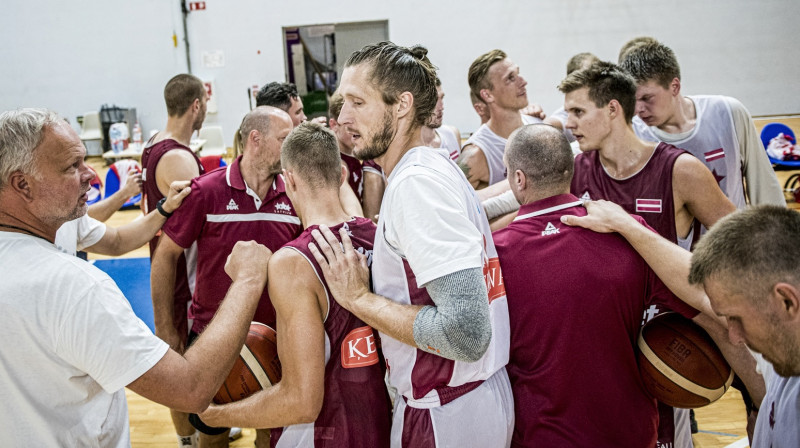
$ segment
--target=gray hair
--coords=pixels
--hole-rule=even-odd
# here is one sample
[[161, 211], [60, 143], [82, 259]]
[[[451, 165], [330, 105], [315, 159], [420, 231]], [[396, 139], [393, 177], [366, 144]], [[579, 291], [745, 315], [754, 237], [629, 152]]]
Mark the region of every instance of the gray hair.
[[0, 115], [0, 190], [4, 189], [12, 173], [18, 171], [28, 174], [37, 175], [34, 160], [34, 151], [41, 143], [44, 137], [46, 127], [64, 121], [57, 113], [46, 109], [25, 108], [5, 112]]
[[509, 138], [506, 148], [505, 155], [509, 177], [515, 170], [521, 170], [532, 184], [532, 188], [536, 190], [560, 190], [569, 187], [574, 171], [574, 159], [570, 145], [563, 133], [550, 125], [540, 123], [526, 125], [514, 131]]

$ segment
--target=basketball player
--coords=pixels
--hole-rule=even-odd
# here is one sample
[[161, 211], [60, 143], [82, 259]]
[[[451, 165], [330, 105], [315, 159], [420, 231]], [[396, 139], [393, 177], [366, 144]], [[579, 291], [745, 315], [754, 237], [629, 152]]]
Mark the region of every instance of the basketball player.
[[[145, 213], [156, 210], [158, 203], [166, 197], [171, 183], [175, 181], [188, 181], [203, 173], [204, 169], [199, 159], [189, 146], [192, 134], [201, 129], [206, 113], [208, 95], [204, 85], [200, 79], [190, 74], [181, 74], [171, 78], [163, 90], [168, 114], [166, 127], [147, 142], [142, 154], [143, 180], [143, 196], [142, 205]], [[194, 264], [195, 254], [192, 249], [178, 259], [174, 283], [173, 303], [166, 303], [163, 310], [154, 310], [156, 335], [166, 341], [172, 349], [180, 353], [185, 349], [188, 332], [187, 308], [191, 298], [194, 281]], [[188, 415], [171, 410], [171, 417], [177, 433], [179, 446], [194, 446], [195, 430], [188, 421]], [[157, 235], [150, 240], [149, 248], [152, 263], [158, 240]], [[161, 317], [167, 321], [161, 322]]]
[[[197, 281], [191, 307], [193, 318], [190, 340], [203, 332], [215, 314], [229, 284], [224, 275], [225, 256], [236, 241], [252, 239], [275, 251], [301, 233], [300, 223], [286, 194], [280, 171], [280, 145], [292, 129], [290, 116], [280, 109], [265, 106], [254, 109], [246, 115], [240, 127], [245, 152], [224, 169], [217, 169], [192, 181], [192, 201], [185, 201], [163, 228], [158, 248], [153, 258], [151, 273], [151, 287], [156, 324], [170, 321], [164, 314], [173, 300], [172, 293], [177, 260], [185, 249], [197, 242]], [[253, 320], [272, 326], [275, 322], [274, 310], [265, 289]], [[200, 440], [227, 447], [228, 436], [227, 432], [213, 436], [201, 433]], [[256, 435], [262, 445], [269, 439], [266, 431]], [[169, 333], [177, 333], [177, 328], [169, 328]]]
[[307, 120], [302, 100], [299, 96], [296, 86], [292, 83], [286, 83], [272, 82], [262, 86], [256, 96], [256, 102], [257, 106], [270, 106], [279, 108], [288, 113], [291, 118], [294, 127]]
[[769, 204], [785, 206], [786, 202], [781, 188], [750, 115], [742, 103], [733, 98], [717, 95], [704, 95], [682, 96], [680, 69], [675, 53], [668, 47], [658, 42], [639, 44], [627, 51], [620, 66], [634, 77], [637, 84], [634, 129], [639, 137], [647, 141], [662, 141], [689, 151], [711, 170], [721, 189], [738, 208], [744, 208], [748, 204]]
[[363, 189], [363, 175], [362, 162], [353, 155], [353, 135], [346, 130], [344, 126], [339, 125], [338, 118], [344, 101], [341, 95], [336, 91], [330, 98], [328, 111], [329, 117], [329, 126], [336, 136], [343, 165], [347, 171], [347, 183], [355, 194], [359, 201], [362, 202]]
[[[725, 197], [708, 169], [692, 155], [666, 143], [655, 144], [639, 140], [631, 127], [636, 89], [633, 79], [612, 63], [598, 62], [586, 69], [575, 71], [562, 81], [558, 88], [565, 94], [565, 108], [569, 114], [566, 127], [572, 131], [583, 152], [575, 158], [575, 173], [572, 181], [571, 192], [585, 200], [604, 199], [614, 201], [630, 213], [641, 214], [647, 223], [664, 237], [687, 249], [700, 237], [700, 223], [709, 228], [721, 217], [735, 210], [735, 206]], [[688, 412], [678, 411], [680, 420], [673, 430], [669, 417], [673, 413], [662, 406], [661, 431], [659, 443], [667, 446], [674, 441], [679, 447], [692, 446]], [[759, 395], [764, 383], [754, 370], [752, 357], [740, 349], [735, 354], [726, 347], [721, 347], [729, 361], [751, 391]], [[725, 345], [723, 338], [711, 328], [706, 328], [719, 345]], [[666, 310], [655, 308], [647, 313], [647, 320]]]
[[[601, 60], [595, 55], [588, 52], [583, 52], [575, 55], [567, 62], [566, 74], [568, 75], [577, 70], [588, 67], [592, 64]], [[570, 131], [564, 128], [567, 120], [567, 112], [562, 106], [548, 117], [544, 119], [544, 122], [560, 130], [562, 130], [570, 143], [576, 140]]]
[[270, 252], [253, 242], [239, 243], [231, 253], [226, 268], [233, 282], [214, 322], [192, 348], [182, 355], [157, 338], [133, 312], [127, 300], [110, 277], [92, 265], [57, 250], [53, 243], [58, 227], [86, 213], [89, 186], [94, 174], [84, 162], [85, 148], [75, 131], [54, 112], [40, 109], [23, 109], [0, 114], [0, 272], [4, 273], [0, 288], [0, 335], [5, 342], [0, 345], [0, 380], [4, 386], [0, 412], [0, 446], [130, 446], [125, 386], [147, 399], [186, 412], [201, 412], [224, 381], [244, 341], [246, 332], [266, 280], [266, 268]]
[[638, 46], [645, 44], [658, 43], [657, 39], [649, 36], [639, 36], [629, 40], [622, 46], [618, 55], [618, 60], [617, 64], [622, 65], [629, 51]]
[[507, 138], [513, 130], [527, 123], [541, 122], [541, 119], [521, 114], [520, 110], [528, 106], [528, 101], [526, 88], [527, 82], [520, 74], [520, 68], [511, 61], [502, 50], [492, 50], [476, 59], [470, 66], [468, 78], [471, 92], [486, 104], [490, 117], [464, 144], [458, 163], [475, 189], [485, 188], [506, 178], [502, 158]]
[[450, 156], [454, 161], [458, 159], [461, 151], [461, 142], [460, 133], [455, 127], [447, 125], [443, 125], [443, 118], [444, 106], [443, 99], [445, 95], [441, 82], [437, 75], [436, 81], [437, 95], [437, 102], [432, 115], [428, 123], [421, 128], [423, 143], [426, 146], [434, 148], [443, 148], [447, 150]]
[[238, 425], [247, 427], [272, 428], [272, 445], [278, 447], [319, 446], [349, 448], [388, 448], [391, 423], [391, 405], [384, 381], [385, 370], [381, 360], [379, 345], [372, 328], [329, 298], [331, 294], [322, 279], [322, 274], [308, 247], [312, 231], [322, 223], [334, 230], [345, 229], [356, 250], [371, 257], [376, 226], [368, 219], [348, 216], [340, 206], [338, 198], [339, 185], [344, 179], [335, 135], [315, 123], [305, 123], [294, 129], [282, 146], [281, 159], [287, 191], [305, 228], [303, 233], [274, 254], [268, 269], [273, 278], [269, 283], [269, 294], [277, 315], [278, 350], [281, 362], [282, 378], [280, 382], [243, 400], [220, 406], [212, 406], [199, 417], [212, 426]]
[[[547, 125], [526, 125], [513, 133], [506, 148], [505, 157], [511, 190], [522, 205], [518, 216], [508, 227], [494, 234], [508, 298], [511, 329], [511, 350], [508, 370], [515, 399], [515, 431], [512, 445], [516, 447], [581, 447], [596, 446], [653, 448], [657, 438], [658, 415], [656, 401], [646, 394], [638, 369], [635, 348], [642, 316], [650, 305], [666, 306], [689, 318], [720, 326], [705, 299], [695, 297], [687, 305], [676, 298], [625, 240], [616, 235], [605, 235], [563, 225], [559, 219], [564, 214], [585, 215], [582, 202], [569, 192], [574, 163], [570, 144], [560, 131]], [[700, 316], [693, 307], [707, 312]]]
[[508, 447], [513, 426], [513, 400], [504, 366], [508, 360], [508, 323], [507, 304], [491, 234], [471, 186], [445, 150], [421, 146], [420, 128], [427, 123], [436, 103], [435, 68], [422, 59], [427, 51], [423, 47], [404, 48], [385, 41], [354, 52], [346, 63], [339, 89], [346, 101], [338, 121], [356, 135], [354, 148], [357, 158], [375, 159], [389, 177], [380, 214], [372, 259], [372, 279], [375, 293], [370, 292], [366, 257], [358, 255], [347, 233], [340, 228], [341, 243], [325, 225], [311, 232], [317, 244], [310, 247], [332, 294], [343, 307], [380, 332], [390, 383], [398, 390], [392, 428], [392, 447], [459, 446]]
[[768, 360], [764, 374], [767, 385], [766, 395], [761, 402], [751, 447], [800, 447], [800, 429], [797, 424], [800, 399], [800, 330], [797, 323], [797, 311], [800, 307], [800, 261], [797, 234], [800, 230], [800, 215], [783, 207], [763, 205], [736, 212], [720, 220], [700, 241], [691, 255], [634, 222], [628, 214], [612, 203], [602, 201], [587, 203], [588, 217], [566, 216], [561, 220], [568, 225], [578, 225], [602, 232], [618, 232], [627, 239], [671, 288], [683, 297], [703, 294], [703, 286], [714, 311], [727, 320], [729, 338], [733, 344], [745, 344]]

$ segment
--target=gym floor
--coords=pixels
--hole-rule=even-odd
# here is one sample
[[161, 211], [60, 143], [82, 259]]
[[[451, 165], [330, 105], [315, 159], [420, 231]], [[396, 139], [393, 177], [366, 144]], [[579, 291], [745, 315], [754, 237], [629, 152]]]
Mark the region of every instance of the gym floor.
[[[732, 388], [717, 402], [695, 411], [699, 429], [699, 433], [693, 435], [695, 446], [699, 448], [743, 448], [749, 446], [745, 429], [746, 425], [744, 405], [740, 393]], [[133, 447], [170, 447], [176, 445], [176, 438], [168, 410], [163, 406], [154, 403], [126, 389], [129, 409], [131, 442]], [[112, 226], [120, 226], [135, 219], [142, 213], [138, 210], [119, 210], [106, 223]], [[232, 447], [253, 447], [255, 430], [244, 428], [242, 437], [231, 444]], [[104, 179], [107, 168], [101, 157], [91, 157], [86, 160]], [[122, 260], [132, 258], [149, 258], [147, 246], [143, 247], [117, 258]], [[782, 186], [789, 176], [800, 171], [775, 171]], [[90, 254], [89, 260], [104, 260], [112, 257]], [[800, 210], [800, 204], [791, 202], [788, 207]]]

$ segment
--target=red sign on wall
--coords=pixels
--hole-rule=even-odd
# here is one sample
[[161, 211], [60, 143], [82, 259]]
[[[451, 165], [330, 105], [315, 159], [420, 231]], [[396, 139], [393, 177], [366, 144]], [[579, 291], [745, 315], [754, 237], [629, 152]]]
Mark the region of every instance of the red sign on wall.
[[190, 11], [206, 10], [206, 3], [205, 1], [201, 1], [199, 2], [191, 2], [189, 3], [189, 7]]

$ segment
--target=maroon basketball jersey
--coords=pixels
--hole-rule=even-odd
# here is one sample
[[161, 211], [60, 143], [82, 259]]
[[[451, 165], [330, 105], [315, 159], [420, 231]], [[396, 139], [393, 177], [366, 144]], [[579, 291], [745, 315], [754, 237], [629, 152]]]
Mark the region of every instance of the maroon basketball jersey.
[[516, 419], [512, 447], [591, 447], [655, 447], [658, 417], [655, 400], [646, 393], [637, 367], [635, 346], [643, 311], [652, 304], [666, 305], [691, 319], [698, 312], [677, 299], [629, 244], [619, 234], [602, 234], [560, 223], [561, 215], [587, 215], [576, 196], [564, 194], [521, 206], [517, 218], [506, 228], [494, 234], [508, 300], [511, 336], [510, 360], [507, 368], [515, 400]]
[[339, 153], [348, 170], [348, 177], [347, 179], [348, 183], [356, 195], [360, 203], [362, 198], [363, 184], [363, 170], [361, 161], [353, 156], [342, 153]]
[[[676, 159], [681, 155], [690, 153], [662, 142], [655, 149], [650, 159], [640, 171], [625, 179], [615, 179], [608, 175], [601, 163], [598, 151], [591, 151], [577, 155], [574, 165], [575, 170], [571, 186], [571, 193], [581, 198], [594, 200], [601, 199], [608, 200], [619, 205], [629, 213], [639, 215], [661, 235], [671, 241], [678, 243], [678, 236], [676, 230], [672, 177], [673, 169]], [[700, 235], [699, 222], [695, 219], [693, 225], [694, 230], [692, 245]]]
[[[332, 297], [320, 268], [314, 257], [308, 249], [308, 244], [315, 241], [310, 232], [319, 226], [310, 226], [296, 239], [285, 246], [297, 251], [307, 259], [322, 283], [328, 298], [328, 314], [324, 323], [326, 338], [330, 348], [330, 356], [326, 361], [324, 383], [324, 396], [322, 408], [317, 419], [313, 424], [295, 425], [285, 428], [273, 429], [271, 433], [271, 446], [299, 446], [300, 441], [314, 439], [314, 447], [376, 448], [389, 446], [391, 426], [391, 406], [384, 380], [385, 370], [377, 332], [337, 303]], [[364, 218], [355, 218], [350, 221], [331, 227], [331, 231], [339, 238], [339, 228], [345, 227], [356, 250], [366, 256], [370, 266], [376, 227], [371, 220]]]
[[[202, 164], [199, 159], [190, 148], [172, 139], [166, 139], [145, 148], [142, 154], [143, 179], [143, 194], [144, 214], [156, 209], [156, 203], [164, 197], [158, 188], [156, 180], [156, 169], [161, 157], [169, 151], [174, 150], [184, 150], [190, 152], [196, 161], [200, 174], [204, 174], [204, 169]], [[150, 241], [150, 252], [152, 256], [158, 241], [159, 234]]]

